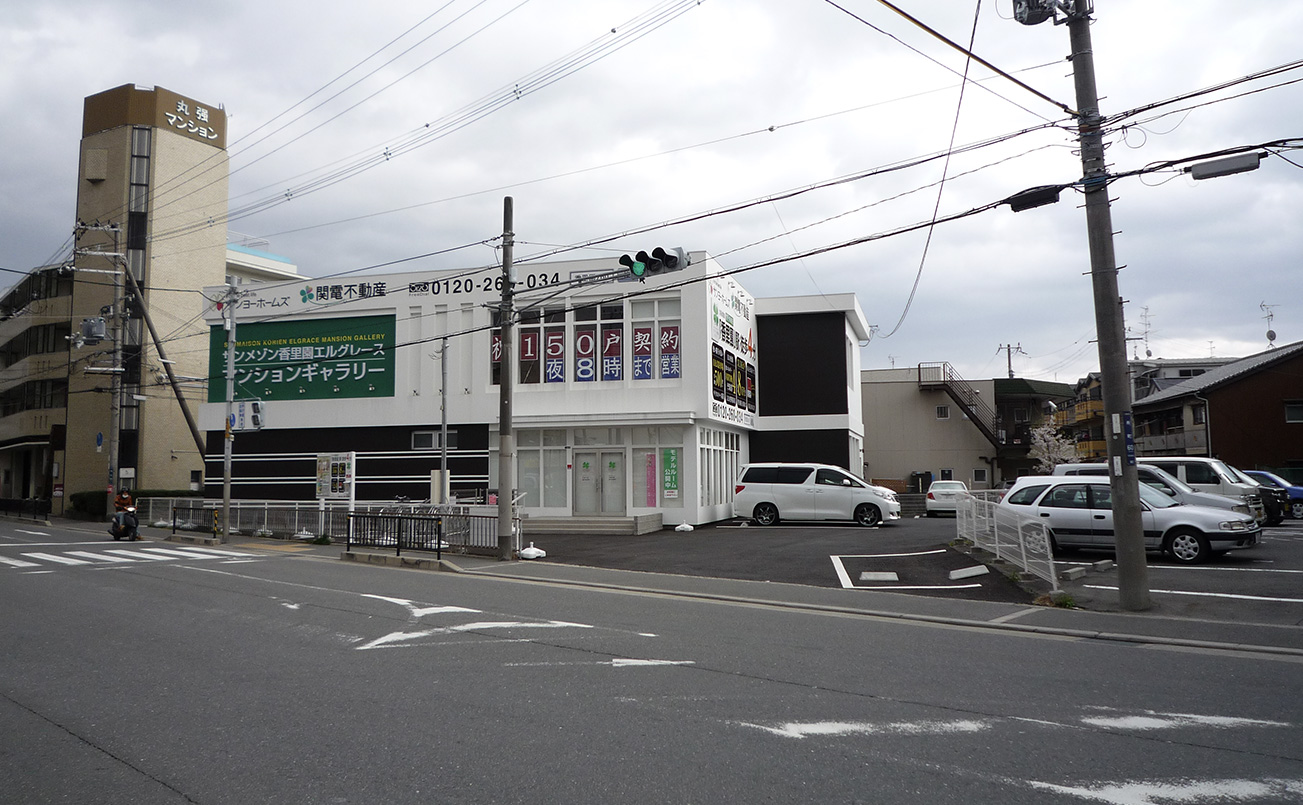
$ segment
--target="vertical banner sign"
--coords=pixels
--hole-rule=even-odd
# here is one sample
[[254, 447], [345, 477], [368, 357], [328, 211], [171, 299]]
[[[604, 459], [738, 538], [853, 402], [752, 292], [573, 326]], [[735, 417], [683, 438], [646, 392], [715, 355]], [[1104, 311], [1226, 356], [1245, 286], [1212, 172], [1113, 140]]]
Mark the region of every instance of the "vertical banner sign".
[[663, 448], [662, 453], [662, 492], [664, 499], [670, 500], [679, 498], [679, 448]]
[[712, 395], [714, 400], [721, 403], [725, 401], [725, 370], [724, 349], [721, 345], [716, 343], [711, 346], [712, 374]]
[[653, 364], [654, 356], [653, 328], [649, 326], [637, 326], [633, 327], [632, 356], [633, 363], [632, 370], [633, 380], [645, 380], [654, 378]]
[[565, 331], [563, 327], [545, 328], [544, 335], [544, 356], [545, 366], [544, 381], [550, 383], [565, 381]]
[[595, 326], [590, 325], [575, 328], [575, 380], [579, 382], [590, 382], [596, 380], [596, 331]]
[[736, 365], [737, 359], [735, 355], [731, 352], [726, 351], [724, 357], [725, 371], [725, 401], [730, 405], [735, 406], [738, 404], [736, 379]]
[[519, 343], [519, 354], [520, 377], [522, 383], [538, 383], [540, 379], [539, 372], [541, 358], [539, 348], [540, 332], [536, 329], [521, 329]]
[[[293, 399], [297, 400], [387, 397], [394, 397], [394, 360], [395, 330], [394, 317], [390, 315], [240, 324], [235, 351], [235, 398], [264, 400]], [[210, 378], [225, 377], [225, 329], [215, 325], [210, 332]], [[225, 383], [209, 383], [208, 402], [222, 402], [225, 398]]]
[[660, 377], [665, 378], [679, 378], [681, 374], [681, 357], [679, 336], [680, 332], [678, 325], [667, 325], [661, 327], [660, 338]]
[[602, 325], [602, 381], [617, 381], [623, 379], [623, 324]]
[[316, 495], [317, 499], [348, 499], [355, 479], [355, 453], [317, 454]]
[[645, 506], [654, 508], [657, 504], [657, 479], [656, 456], [655, 451], [648, 451], [646, 455], [645, 480]]
[[754, 427], [756, 411], [750, 404], [754, 401], [756, 349], [754, 334], [754, 298], [729, 277], [713, 277], [708, 282], [709, 326], [712, 354], [712, 401], [709, 407], [710, 419], [745, 427]]

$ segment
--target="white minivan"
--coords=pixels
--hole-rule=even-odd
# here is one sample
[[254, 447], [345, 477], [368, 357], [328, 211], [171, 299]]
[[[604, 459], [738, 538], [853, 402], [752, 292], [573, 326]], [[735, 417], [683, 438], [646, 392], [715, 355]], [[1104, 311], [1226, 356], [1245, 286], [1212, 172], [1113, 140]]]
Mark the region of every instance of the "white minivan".
[[1266, 519], [1265, 509], [1256, 484], [1250, 484], [1240, 480], [1233, 469], [1220, 460], [1206, 457], [1185, 456], [1138, 457], [1139, 464], [1158, 467], [1198, 491], [1221, 495], [1242, 500], [1260, 523]]
[[894, 492], [887, 488], [873, 485], [839, 467], [813, 463], [757, 463], [744, 466], [736, 486], [733, 506], [735, 518], [751, 520], [758, 525], [772, 525], [781, 520], [850, 520], [865, 526], [875, 526], [884, 521], [900, 519], [900, 504]]

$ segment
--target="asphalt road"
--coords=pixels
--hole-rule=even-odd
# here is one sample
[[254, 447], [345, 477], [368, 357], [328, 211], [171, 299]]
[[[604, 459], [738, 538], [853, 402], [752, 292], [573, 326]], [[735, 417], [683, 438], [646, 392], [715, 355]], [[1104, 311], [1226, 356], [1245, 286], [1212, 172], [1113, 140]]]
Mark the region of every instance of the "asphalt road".
[[[0, 566], [0, 759], [0, 790], [6, 803], [643, 803], [866, 802], [879, 803], [1178, 803], [1303, 802], [1303, 703], [1297, 695], [1299, 657], [1251, 650], [1201, 650], [892, 619], [802, 600], [861, 601], [858, 591], [750, 582], [746, 599], [662, 595], [617, 586], [621, 571], [596, 571], [608, 584], [587, 586], [489, 575], [418, 572], [340, 562], [319, 549], [249, 541], [206, 550], [155, 541], [116, 544], [92, 532], [0, 524], [0, 557], [28, 564]], [[981, 604], [1007, 621], [1027, 607]], [[765, 590], [785, 597], [767, 605]]]

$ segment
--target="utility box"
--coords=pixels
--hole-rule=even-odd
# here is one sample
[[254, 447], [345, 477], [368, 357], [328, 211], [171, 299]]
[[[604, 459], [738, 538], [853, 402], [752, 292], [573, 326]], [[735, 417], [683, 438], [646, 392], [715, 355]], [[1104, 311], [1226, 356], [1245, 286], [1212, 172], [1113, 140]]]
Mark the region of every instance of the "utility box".
[[441, 470], [432, 470], [430, 473], [430, 500], [432, 504], [445, 504], [450, 502], [450, 473], [446, 474]]

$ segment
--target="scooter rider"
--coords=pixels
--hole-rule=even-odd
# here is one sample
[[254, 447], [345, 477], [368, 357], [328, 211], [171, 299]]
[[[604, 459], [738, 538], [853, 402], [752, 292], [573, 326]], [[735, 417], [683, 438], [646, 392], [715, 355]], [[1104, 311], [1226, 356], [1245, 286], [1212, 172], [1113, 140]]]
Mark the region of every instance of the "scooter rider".
[[121, 512], [134, 505], [134, 500], [127, 488], [122, 487], [114, 499], [115, 512]]
[[115, 540], [125, 539], [134, 540], [140, 540], [141, 538], [138, 532], [138, 522], [135, 506], [128, 506], [116, 513], [108, 530]]

